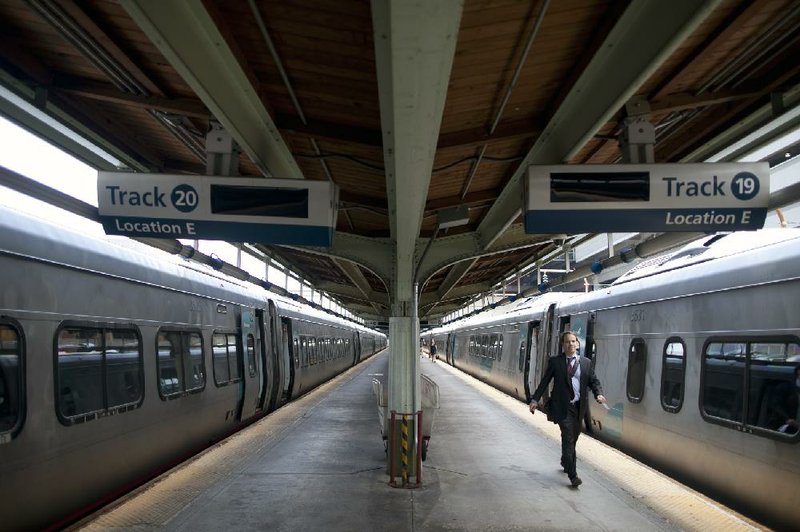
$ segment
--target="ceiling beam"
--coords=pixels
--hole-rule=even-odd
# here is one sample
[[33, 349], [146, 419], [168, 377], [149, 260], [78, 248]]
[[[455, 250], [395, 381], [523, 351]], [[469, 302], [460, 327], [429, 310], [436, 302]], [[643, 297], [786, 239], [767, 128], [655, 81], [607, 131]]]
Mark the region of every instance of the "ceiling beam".
[[442, 0], [435, 2], [395, 2], [388, 0], [373, 0], [371, 5], [383, 141], [384, 163], [390, 222], [390, 233], [395, 246], [390, 299], [399, 302], [411, 302], [414, 298], [414, 273], [416, 244], [422, 222], [457, 39], [463, 4], [462, 0]]
[[353, 286], [342, 285], [329, 281], [322, 281], [314, 285], [316, 289], [332, 295], [341, 297], [370, 307], [370, 313], [384, 315], [388, 307], [388, 298], [387, 294], [371, 291], [365, 294], [359, 289]]
[[[362, 298], [371, 304], [378, 313], [382, 311], [377, 301], [379, 299], [372, 289], [368, 281], [358, 266], [351, 262], [334, 257], [333, 261], [339, 268], [350, 280], [360, 293]], [[388, 302], [384, 301], [384, 306]], [[384, 296], [382, 299], [386, 299]]]
[[241, 148], [266, 176], [303, 179], [302, 174], [266, 108], [201, 0], [192, 0], [159, 2], [143, 0], [121, 0], [120, 3], [158, 49], [236, 141]]
[[[275, 116], [275, 123], [281, 130], [340, 142], [345, 141], [369, 146], [382, 147], [382, 132], [378, 130], [330, 122], [308, 119], [306, 124], [297, 116], [280, 113]], [[467, 148], [493, 142], [535, 137], [542, 132], [545, 124], [529, 119], [500, 123], [495, 131], [490, 135], [485, 127], [470, 129], [438, 134], [437, 149], [456, 148]]]
[[690, 93], [674, 93], [650, 102], [650, 113], [666, 113], [698, 108], [721, 104], [764, 95], [768, 93], [770, 89], [760, 89], [756, 90], [731, 90], [719, 91], [711, 93], [705, 93], [698, 95]]
[[534, 164], [560, 164], [570, 160], [601, 127], [639, 90], [641, 86], [721, 1], [707, 0], [700, 2], [631, 2], [565, 98], [477, 229], [477, 239], [482, 247], [488, 248], [520, 213], [523, 206], [523, 181], [526, 177], [528, 166]]
[[332, 246], [328, 248], [310, 247], [278, 246], [277, 249], [284, 248], [294, 249], [303, 253], [308, 253], [333, 258], [345, 259], [366, 268], [382, 281], [389, 289], [392, 269], [392, 245], [388, 239], [370, 238], [346, 233], [336, 232]]
[[[481, 257], [537, 246], [549, 242], [554, 238], [564, 237], [567, 235], [533, 235], [525, 233], [523, 223], [512, 224], [489, 248], [482, 246], [475, 233], [467, 233], [459, 235], [437, 238], [430, 247], [424, 261], [420, 266], [420, 280], [426, 280], [440, 270], [454, 263], [458, 263], [446, 277], [456, 283], [457, 279], [451, 278], [451, 274], [463, 270], [462, 276], [469, 269], [468, 265]], [[447, 293], [443, 291], [442, 298]], [[425, 244], [421, 241], [420, 246]]]
[[196, 100], [185, 98], [168, 98], [157, 96], [141, 96], [122, 92], [111, 84], [76, 79], [66, 80], [57, 78], [49, 88], [57, 92], [75, 95], [90, 99], [125, 104], [144, 109], [153, 109], [185, 116], [206, 119], [211, 118], [211, 114], [203, 104]]
[[459, 286], [449, 291], [446, 297], [439, 297], [439, 290], [433, 292], [425, 293], [420, 296], [420, 307], [423, 308], [437, 306], [441, 303], [445, 304], [449, 302], [458, 301], [475, 295], [484, 293], [492, 288], [492, 284], [487, 282]]

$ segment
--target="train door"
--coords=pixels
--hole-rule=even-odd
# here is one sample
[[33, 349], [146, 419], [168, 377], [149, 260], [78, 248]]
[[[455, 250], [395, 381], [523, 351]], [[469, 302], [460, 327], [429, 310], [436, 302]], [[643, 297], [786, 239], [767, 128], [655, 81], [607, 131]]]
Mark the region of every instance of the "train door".
[[262, 411], [267, 410], [269, 406], [268, 401], [270, 399], [269, 392], [272, 388], [270, 380], [274, 377], [275, 373], [274, 369], [271, 365], [272, 355], [271, 328], [265, 318], [264, 309], [256, 309], [257, 329], [258, 334], [256, 338], [255, 355], [258, 361], [256, 368], [258, 375], [258, 397], [257, 401], [258, 409]]
[[530, 402], [534, 390], [536, 385], [532, 378], [534, 376], [531, 371], [531, 359], [536, 356], [539, 350], [537, 345], [539, 336], [540, 324], [539, 320], [527, 323], [527, 329], [523, 328], [520, 332], [521, 338], [519, 353], [519, 366], [523, 373], [523, 379], [525, 391], [526, 402]]
[[578, 352], [579, 355], [585, 355], [586, 340], [587, 336], [588, 312], [570, 316], [567, 328], [574, 333], [579, 343]]
[[353, 346], [353, 366], [360, 360], [361, 350], [360, 341], [360, 337], [358, 333], [354, 333], [352, 338]]
[[288, 378], [289, 368], [283, 359], [283, 350], [281, 341], [282, 328], [281, 319], [278, 315], [277, 308], [272, 300], [268, 300], [268, 312], [263, 315], [265, 321], [264, 332], [264, 341], [265, 371], [266, 393], [264, 400], [267, 411], [272, 411], [282, 405], [286, 399], [284, 385], [284, 380]]
[[[589, 312], [583, 312], [570, 316], [563, 316], [559, 317], [559, 343], [561, 334], [567, 330], [571, 330], [575, 335], [579, 343], [578, 354], [586, 357], [592, 359], [594, 358], [594, 344], [593, 340], [594, 316]], [[561, 347], [559, 344], [556, 348], [560, 351]]]
[[243, 420], [248, 419], [256, 414], [258, 404], [257, 401], [259, 393], [258, 378], [257, 372], [253, 366], [251, 369], [251, 356], [255, 343], [255, 338], [259, 335], [254, 310], [245, 308], [240, 311], [238, 318], [240, 331], [239, 340], [239, 345], [245, 348], [238, 351], [244, 353], [244, 357], [238, 356], [236, 362], [239, 366], [239, 373], [241, 377], [239, 384], [239, 395], [237, 407], [237, 420]]
[[447, 337], [446, 346], [446, 361], [448, 364], [453, 365], [453, 354], [455, 349], [455, 345], [456, 335], [453, 333], [449, 333]]
[[[539, 332], [540, 336], [539, 340], [536, 344], [537, 352], [532, 351], [529, 360], [533, 361], [535, 358], [536, 364], [532, 372], [533, 378], [529, 381], [531, 386], [531, 390], [535, 390], [535, 387], [541, 379], [546, 367], [548, 359], [552, 352], [552, 338], [555, 327], [555, 304], [551, 304], [546, 311], [544, 322], [540, 324]], [[549, 389], [543, 396], [543, 400], [549, 397]], [[558, 335], [556, 333], [556, 344]]]
[[[559, 316], [558, 321], [558, 327], [556, 333], [552, 339], [552, 348], [551, 352], [553, 356], [562, 353], [561, 336], [565, 331], [570, 329], [570, 324], [571, 316]], [[580, 344], [580, 338], [578, 338], [579, 342]]]
[[584, 312], [573, 316], [572, 315], [570, 328], [576, 335], [579, 341], [579, 354], [588, 358], [594, 360], [594, 344], [593, 339], [594, 317], [590, 312]]
[[292, 324], [290, 319], [286, 318], [281, 318], [281, 333], [280, 350], [279, 355], [282, 362], [282, 365], [285, 370], [283, 382], [283, 390], [282, 394], [284, 402], [291, 400], [291, 393], [294, 385], [296, 368], [299, 366], [299, 353], [295, 352], [293, 342]]

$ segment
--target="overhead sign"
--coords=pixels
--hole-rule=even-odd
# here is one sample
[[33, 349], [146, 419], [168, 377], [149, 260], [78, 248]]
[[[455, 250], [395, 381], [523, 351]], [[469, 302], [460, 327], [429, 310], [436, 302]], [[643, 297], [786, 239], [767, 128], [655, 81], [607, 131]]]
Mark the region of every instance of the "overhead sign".
[[193, 177], [177, 175], [101, 172], [98, 178], [98, 200], [100, 217], [106, 234], [158, 238], [183, 238], [316, 246], [331, 246], [335, 227], [338, 189], [329, 181], [218, 177]]
[[697, 164], [646, 164], [530, 166], [526, 182], [525, 231], [532, 234], [551, 233], [643, 232], [756, 230], [764, 226], [769, 200], [769, 163], [701, 163]]

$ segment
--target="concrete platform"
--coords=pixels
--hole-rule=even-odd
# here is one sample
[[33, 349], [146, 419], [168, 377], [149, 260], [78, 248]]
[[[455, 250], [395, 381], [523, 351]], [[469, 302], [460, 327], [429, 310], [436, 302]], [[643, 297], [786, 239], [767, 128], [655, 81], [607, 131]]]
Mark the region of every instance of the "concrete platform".
[[543, 414], [530, 415], [526, 405], [442, 363], [422, 359], [422, 370], [439, 384], [442, 408], [437, 412], [421, 487], [412, 490], [389, 487], [384, 450], [372, 384], [373, 376], [386, 374], [389, 354], [387, 350], [177, 468], [74, 527], [83, 530], [140, 530], [215, 531], [225, 530], [410, 531], [467, 530], [472, 531], [587, 530], [760, 530], [760, 526], [583, 434], [578, 443], [578, 471], [584, 482], [578, 489], [572, 488], [559, 466], [560, 444], [557, 426], [547, 422]]

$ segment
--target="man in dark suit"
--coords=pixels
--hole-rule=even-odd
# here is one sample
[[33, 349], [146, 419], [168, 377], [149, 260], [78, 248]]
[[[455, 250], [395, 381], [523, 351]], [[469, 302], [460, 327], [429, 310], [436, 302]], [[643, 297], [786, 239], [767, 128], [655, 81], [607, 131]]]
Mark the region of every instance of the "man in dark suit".
[[582, 482], [576, 471], [576, 458], [575, 445], [580, 432], [580, 424], [587, 410], [587, 388], [590, 388], [598, 403], [607, 403], [602, 393], [601, 384], [594, 374], [590, 360], [577, 354], [578, 342], [576, 335], [571, 331], [565, 331], [561, 336], [562, 354], [549, 358], [547, 368], [530, 402], [530, 412], [534, 414], [538, 406], [538, 402], [552, 379], [554, 383], [548, 406], [548, 418], [558, 424], [561, 432], [562, 448], [561, 465], [568, 476], [573, 487], [578, 487]]

